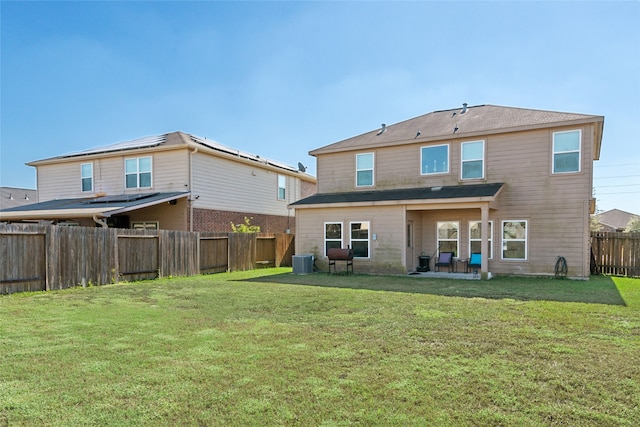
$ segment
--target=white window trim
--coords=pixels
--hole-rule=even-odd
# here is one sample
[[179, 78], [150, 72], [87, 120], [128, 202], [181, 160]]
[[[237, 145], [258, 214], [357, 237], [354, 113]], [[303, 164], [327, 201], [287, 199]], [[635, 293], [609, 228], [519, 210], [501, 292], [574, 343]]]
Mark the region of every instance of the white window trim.
[[[278, 174], [277, 177], [278, 184], [277, 195], [277, 199], [282, 201], [286, 200], [287, 192], [287, 176], [282, 174]], [[280, 190], [283, 189], [284, 191], [284, 197], [280, 197]], [[283, 186], [281, 186], [281, 179], [284, 181]]]
[[[460, 160], [461, 158], [460, 174], [461, 180], [481, 180], [485, 179], [485, 160], [486, 156], [485, 151], [485, 147], [486, 145], [485, 140], [476, 140], [472, 141], [461, 142]], [[463, 175], [463, 166], [465, 162], [477, 161], [482, 160], [482, 173], [481, 177], [465, 178]], [[482, 158], [464, 160], [463, 157], [464, 148], [465, 144], [471, 144], [474, 143], [482, 143]]]
[[[81, 171], [81, 182], [80, 180], [81, 188], [81, 192], [86, 193], [93, 192], [94, 188], [94, 173], [93, 162], [84, 162], [86, 163], [82, 163], [80, 167]], [[91, 167], [91, 176], [86, 178], [83, 174], [83, 166], [85, 166], [86, 165], [90, 165]], [[87, 178], [91, 178], [91, 188], [88, 190], [84, 190], [83, 187], [83, 180]]]
[[[159, 221], [135, 221], [130, 223], [132, 224], [130, 225], [131, 229], [155, 230], [159, 230]], [[147, 227], [152, 224], [155, 228]], [[141, 225], [142, 227], [139, 226]]]
[[[489, 245], [490, 249], [490, 253], [488, 259], [493, 259], [494, 246], [493, 242], [494, 226], [494, 220], [489, 220], [490, 227], [491, 233], [489, 233], [488, 240], [491, 244]], [[481, 220], [470, 220], [468, 225], [468, 229], [469, 243], [468, 247], [469, 259], [471, 256], [471, 241], [481, 241], [481, 239], [471, 239], [471, 228], [473, 223], [481, 223]]]
[[[528, 220], [520, 219], [510, 219], [506, 220], [501, 220], [501, 227], [500, 231], [501, 235], [501, 241], [500, 254], [501, 260], [508, 261], [514, 261], [519, 262], [528, 260], [528, 237], [529, 231]], [[508, 222], [525, 222], [525, 239], [504, 239], [504, 224]], [[524, 241], [525, 244], [524, 249], [525, 254], [524, 258], [504, 258], [504, 247], [505, 241]]]
[[[436, 256], [438, 256], [440, 252], [440, 242], [451, 242], [455, 241], [457, 250], [455, 256], [458, 259], [460, 255], [460, 221], [436, 221], [436, 242], [437, 246]], [[457, 225], [457, 239], [440, 239], [439, 234], [439, 225], [444, 223], [453, 223]]]
[[[451, 153], [450, 144], [439, 144], [437, 145], [422, 146], [420, 149], [420, 172], [421, 176], [430, 176], [442, 174], [450, 174], [450, 159]], [[433, 148], [440, 147], [445, 145], [447, 148], [447, 171], [441, 171], [429, 173], [425, 173], [422, 169], [423, 161], [423, 149], [428, 148]]]
[[[574, 129], [572, 130], [560, 131], [552, 133], [552, 138], [551, 169], [553, 175], [572, 174], [580, 173], [582, 170], [582, 129]], [[578, 132], [579, 138], [579, 142], [578, 149], [569, 151], [563, 151], [555, 152], [555, 137], [557, 134], [568, 133], [572, 133], [574, 132]], [[576, 151], [578, 154], [578, 170], [576, 171], [556, 172], [555, 167], [555, 155], [565, 153], [575, 153]]]
[[[153, 188], [153, 156], [144, 156], [142, 157], [132, 157], [124, 159], [124, 186], [125, 190], [144, 189]], [[150, 172], [149, 170], [150, 176], [150, 185], [147, 187], [142, 187], [140, 184], [140, 159], [146, 159], [150, 159], [151, 165]], [[136, 187], [127, 187], [127, 179], [126, 162], [129, 160], [136, 160]], [[146, 171], [141, 173], [147, 173]]]
[[[355, 184], [357, 188], [364, 187], [371, 187], [375, 186], [375, 152], [368, 152], [366, 153], [360, 153], [356, 154], [356, 164]], [[365, 155], [372, 155], [372, 167], [369, 169], [358, 169], [358, 157]], [[372, 180], [371, 184], [358, 184], [358, 172], [363, 171], [368, 171], [371, 170]]]
[[327, 257], [327, 247], [326, 243], [329, 241], [334, 242], [339, 240], [336, 239], [327, 239], [326, 229], [328, 224], [339, 224], [341, 229], [340, 248], [343, 248], [344, 236], [345, 233], [344, 226], [343, 222], [335, 221], [327, 221], [329, 222], [324, 222], [323, 227], [323, 248], [324, 256]]
[[[360, 259], [371, 259], [371, 225], [370, 221], [351, 221], [349, 224], [349, 231], [348, 229], [349, 234], [350, 248], [353, 249], [353, 242], [363, 241], [367, 242], [368, 253], [367, 257], [353, 257]], [[351, 234], [352, 228], [352, 224], [356, 223], [364, 224], [363, 223], [368, 224], [367, 235], [367, 239], [352, 239]]]

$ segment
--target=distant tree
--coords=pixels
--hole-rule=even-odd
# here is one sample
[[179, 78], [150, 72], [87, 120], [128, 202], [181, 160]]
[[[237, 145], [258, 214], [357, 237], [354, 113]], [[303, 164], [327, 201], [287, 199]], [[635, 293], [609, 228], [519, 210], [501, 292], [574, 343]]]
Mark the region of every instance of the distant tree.
[[596, 232], [601, 230], [602, 229], [602, 225], [600, 223], [600, 214], [590, 215], [590, 231], [592, 232]]
[[252, 225], [250, 223], [251, 218], [246, 217], [244, 218], [244, 222], [245, 223], [236, 225], [232, 222], [231, 223], [231, 227], [233, 231], [233, 232], [240, 233], [259, 233], [261, 229], [261, 227], [260, 226]]
[[630, 218], [630, 219], [625, 229], [626, 232], [640, 232], [640, 216], [635, 215]]

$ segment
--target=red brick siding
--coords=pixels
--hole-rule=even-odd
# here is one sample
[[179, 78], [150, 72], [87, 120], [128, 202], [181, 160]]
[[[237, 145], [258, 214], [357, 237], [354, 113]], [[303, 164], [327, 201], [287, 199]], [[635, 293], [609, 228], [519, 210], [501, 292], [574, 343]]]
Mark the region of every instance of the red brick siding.
[[197, 231], [232, 232], [231, 223], [238, 225], [244, 223], [244, 217], [250, 218], [250, 224], [262, 227], [260, 232], [271, 233], [284, 233], [289, 229], [291, 233], [295, 233], [295, 216], [290, 217], [250, 213], [215, 210], [201, 209], [195, 208], [193, 211], [193, 231]]

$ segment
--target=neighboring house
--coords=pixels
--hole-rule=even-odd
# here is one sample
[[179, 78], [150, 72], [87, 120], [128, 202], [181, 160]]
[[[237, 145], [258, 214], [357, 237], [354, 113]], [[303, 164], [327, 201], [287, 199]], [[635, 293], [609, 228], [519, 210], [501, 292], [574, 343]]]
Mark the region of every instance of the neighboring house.
[[620, 232], [624, 231], [632, 218], [638, 215], [617, 209], [611, 209], [613, 210], [606, 211], [596, 215], [596, 219], [601, 228], [599, 231], [610, 232]]
[[27, 163], [37, 169], [38, 204], [0, 211], [0, 221], [48, 220], [58, 224], [90, 226], [98, 225], [125, 228], [151, 228], [199, 231], [231, 232], [231, 223], [243, 223], [245, 217], [251, 218], [251, 224], [260, 226], [263, 232], [295, 232], [295, 216], [289, 204], [316, 192], [316, 180], [301, 167], [297, 168], [224, 146], [214, 141], [180, 132], [157, 135]]
[[4, 209], [17, 207], [35, 203], [37, 202], [37, 190], [13, 187], [0, 187], [0, 209]]
[[[595, 204], [592, 198], [593, 161], [599, 158], [604, 120], [602, 116], [545, 111], [488, 105], [468, 107], [465, 103], [462, 108], [433, 112], [310, 151], [317, 159], [318, 193], [291, 204], [296, 210], [296, 254], [315, 254], [319, 263], [326, 262], [327, 248], [348, 246], [355, 250], [354, 268], [356, 272], [403, 273], [416, 270], [422, 254], [433, 258], [441, 251], [452, 251], [458, 259], [466, 259], [473, 253], [482, 253], [481, 275], [502, 274], [542, 275], [553, 274], [558, 256], [565, 257], [570, 277], [588, 278], [589, 274], [589, 214]], [[464, 269], [464, 262], [456, 263], [457, 268]]]

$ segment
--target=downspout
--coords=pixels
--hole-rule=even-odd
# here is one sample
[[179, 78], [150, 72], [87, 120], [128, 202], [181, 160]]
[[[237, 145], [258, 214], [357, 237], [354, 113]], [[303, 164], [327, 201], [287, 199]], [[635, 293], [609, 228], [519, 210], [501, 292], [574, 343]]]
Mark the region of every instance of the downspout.
[[193, 197], [192, 199], [193, 192], [192, 188], [193, 178], [193, 155], [198, 152], [198, 147], [195, 147], [193, 151], [189, 155], [189, 190], [190, 194], [188, 199], [189, 205], [189, 214], [190, 218], [189, 222], [189, 226], [191, 233], [193, 230]]
[[101, 225], [101, 227], [106, 228], [108, 228], [107, 222], [102, 219], [98, 218], [96, 214], [94, 214], [93, 217], [93, 219], [96, 223]]

